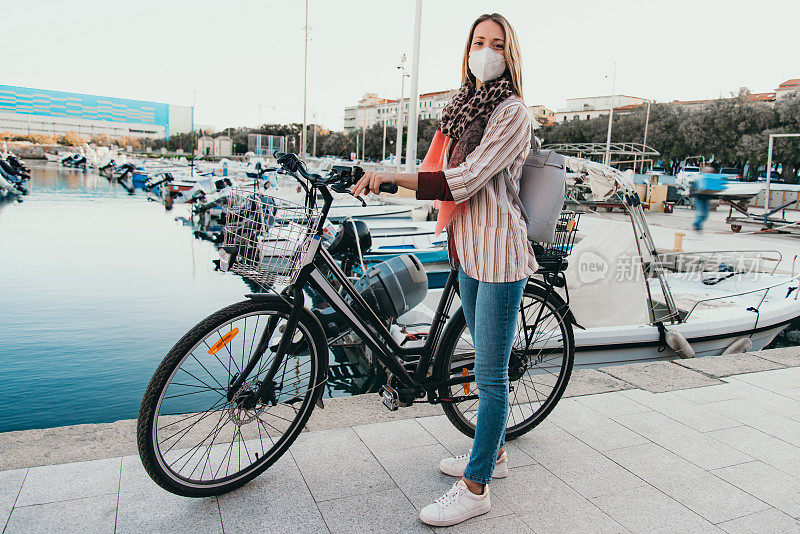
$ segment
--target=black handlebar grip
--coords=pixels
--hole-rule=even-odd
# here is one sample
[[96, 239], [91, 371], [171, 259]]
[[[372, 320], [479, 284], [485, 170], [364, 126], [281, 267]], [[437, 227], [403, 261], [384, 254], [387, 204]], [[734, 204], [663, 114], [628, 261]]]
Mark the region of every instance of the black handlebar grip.
[[385, 183], [381, 183], [379, 187], [379, 191], [388, 193], [393, 194], [397, 193], [398, 189], [397, 185], [392, 183], [384, 182]]

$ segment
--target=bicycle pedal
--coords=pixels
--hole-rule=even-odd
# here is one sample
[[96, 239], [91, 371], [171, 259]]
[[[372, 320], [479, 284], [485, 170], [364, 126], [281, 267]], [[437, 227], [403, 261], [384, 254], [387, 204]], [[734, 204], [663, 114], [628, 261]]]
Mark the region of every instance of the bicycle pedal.
[[394, 411], [398, 410], [400, 406], [400, 402], [399, 395], [396, 390], [388, 386], [385, 385], [380, 388], [379, 393], [381, 397], [383, 403], [390, 411]]

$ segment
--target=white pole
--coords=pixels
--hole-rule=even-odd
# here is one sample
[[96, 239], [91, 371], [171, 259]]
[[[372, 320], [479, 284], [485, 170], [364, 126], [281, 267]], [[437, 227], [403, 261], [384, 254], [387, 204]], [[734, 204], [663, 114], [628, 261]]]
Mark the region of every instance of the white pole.
[[313, 129], [314, 127], [313, 135], [312, 156], [316, 158], [316, 151], [317, 129], [317, 114], [313, 113], [314, 122]]
[[771, 171], [772, 162], [773, 144], [773, 136], [772, 134], [769, 135], [768, 150], [768, 157], [766, 171], [766, 180], [765, 203], [765, 217], [767, 216], [766, 214], [769, 210], [770, 204], [770, 193]]
[[386, 142], [387, 122], [384, 116], [383, 132], [383, 136], [382, 155], [382, 161], [386, 159]]
[[[644, 152], [646, 150], [647, 132], [648, 134], [649, 119], [651, 104], [650, 100], [647, 103], [647, 109], [645, 126], [644, 131], [643, 144], [642, 151]], [[641, 170], [644, 171], [644, 157], [643, 155], [641, 165]]]
[[610, 110], [607, 133], [607, 143], [605, 156], [604, 161], [605, 165], [610, 165], [611, 161], [611, 156], [610, 149], [612, 129], [613, 116], [614, 104], [615, 82], [616, 74], [616, 63], [614, 63], [614, 68], [612, 82], [612, 92], [611, 97]]
[[308, 10], [309, 0], [306, 0], [305, 7], [305, 24], [304, 28], [305, 32], [305, 51], [304, 74], [304, 88], [303, 123], [302, 139], [301, 144], [302, 147], [301, 152], [301, 156], [305, 155], [307, 146], [307, 84], [308, 62]]
[[402, 134], [403, 128], [403, 114], [404, 84], [406, 75], [403, 68], [401, 71], [401, 94], [397, 109], [397, 126], [396, 159], [396, 165], [399, 171], [401, 167], [402, 146], [403, 138]]
[[406, 168], [407, 172], [414, 172], [416, 167], [418, 114], [419, 100], [418, 84], [419, 72], [420, 39], [421, 21], [422, 0], [417, 0], [416, 5], [416, 11], [414, 31], [414, 44], [412, 62], [411, 87], [409, 118], [409, 124], [406, 153]]

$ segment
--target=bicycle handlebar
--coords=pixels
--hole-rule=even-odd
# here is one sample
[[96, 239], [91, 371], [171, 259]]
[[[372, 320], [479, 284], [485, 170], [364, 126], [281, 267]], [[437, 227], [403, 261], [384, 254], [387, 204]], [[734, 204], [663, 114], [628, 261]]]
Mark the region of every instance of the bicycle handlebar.
[[[331, 168], [330, 174], [326, 179], [318, 174], [309, 173], [306, 169], [302, 161], [298, 158], [296, 154], [279, 152], [275, 151], [274, 156], [283, 169], [290, 173], [297, 173], [309, 181], [315, 186], [328, 185], [335, 191], [341, 193], [349, 192], [348, 189], [364, 176], [364, 170], [359, 166], [335, 165]], [[398, 192], [398, 185], [390, 183], [382, 183], [379, 188], [380, 191], [392, 194]]]

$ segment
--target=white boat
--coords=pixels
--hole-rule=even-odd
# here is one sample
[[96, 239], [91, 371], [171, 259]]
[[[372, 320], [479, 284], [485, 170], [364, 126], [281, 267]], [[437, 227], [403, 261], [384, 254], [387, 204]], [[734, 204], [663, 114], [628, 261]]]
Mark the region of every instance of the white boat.
[[800, 273], [795, 272], [796, 255], [790, 272], [779, 272], [776, 268], [782, 259], [778, 251], [720, 251], [673, 253], [658, 253], [652, 239], [630, 173], [622, 173], [610, 167], [577, 158], [567, 158], [567, 166], [574, 171], [587, 173], [596, 199], [601, 200], [621, 192], [630, 215], [633, 232], [625, 239], [619, 224], [611, 228], [611, 223], [581, 240], [572, 250], [566, 275], [571, 309], [579, 326], [575, 328], [576, 367], [593, 367], [637, 361], [673, 359], [682, 356], [722, 355], [725, 351], [758, 350], [764, 348], [791, 322], [800, 316], [799, 284]]

